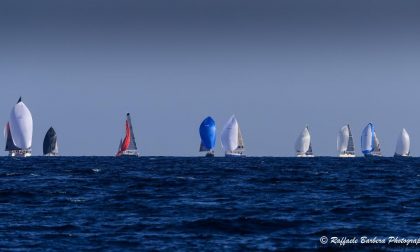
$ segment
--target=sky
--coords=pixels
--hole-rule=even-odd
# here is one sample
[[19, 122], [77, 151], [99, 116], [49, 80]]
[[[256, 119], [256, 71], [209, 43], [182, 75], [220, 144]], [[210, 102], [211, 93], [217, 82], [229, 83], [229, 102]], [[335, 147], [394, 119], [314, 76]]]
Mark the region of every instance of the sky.
[[[412, 155], [420, 156], [420, 118], [418, 113], [420, 88], [420, 1], [356, 0], [349, 1], [311, 0], [258, 1], [244, 0], [152, 0], [148, 1], [110, 0], [32, 1], [1, 0], [0, 5], [0, 123], [4, 125], [9, 119], [11, 109], [20, 96], [31, 111], [34, 121], [33, 155], [42, 155], [42, 141], [49, 127], [53, 125], [58, 135], [61, 156], [114, 155], [124, 131], [125, 112], [131, 112], [134, 130], [141, 155], [152, 156], [198, 156], [199, 140], [198, 128], [202, 120], [209, 115], [216, 120], [219, 137], [224, 124], [232, 114], [236, 115], [242, 131], [248, 156], [293, 156], [296, 137], [306, 125], [310, 126], [314, 155], [335, 157], [337, 131], [345, 124], [350, 123], [355, 138], [356, 150], [360, 156], [360, 132], [367, 123], [373, 122], [385, 155], [393, 155], [398, 135], [404, 126], [412, 137]], [[218, 138], [216, 155], [223, 154]], [[5, 140], [0, 138], [0, 145], [5, 146]]]

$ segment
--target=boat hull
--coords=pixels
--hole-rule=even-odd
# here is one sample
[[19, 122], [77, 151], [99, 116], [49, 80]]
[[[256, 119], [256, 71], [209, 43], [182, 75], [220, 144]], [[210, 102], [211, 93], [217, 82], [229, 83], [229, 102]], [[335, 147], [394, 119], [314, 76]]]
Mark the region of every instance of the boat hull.
[[210, 151], [211, 152], [207, 152], [205, 156], [206, 157], [214, 157], [215, 156], [214, 152]]
[[18, 150], [14, 151], [10, 151], [9, 154], [10, 157], [31, 157], [32, 155], [31, 151], [29, 150]]
[[353, 158], [357, 156], [354, 154], [339, 154], [339, 157], [342, 158]]
[[310, 157], [308, 158], [315, 157], [314, 155], [304, 154], [297, 154], [296, 157], [305, 158], [307, 158]]
[[245, 157], [247, 156], [242, 153], [225, 153], [225, 157]]
[[372, 153], [368, 154], [364, 154], [364, 156], [368, 158], [371, 157], [382, 157], [382, 154], [378, 153]]
[[138, 151], [136, 150], [128, 150], [121, 152], [116, 155], [116, 157], [139, 157], [140, 155]]
[[406, 158], [411, 156], [409, 154], [405, 155], [396, 154], [395, 152], [394, 157], [397, 158]]

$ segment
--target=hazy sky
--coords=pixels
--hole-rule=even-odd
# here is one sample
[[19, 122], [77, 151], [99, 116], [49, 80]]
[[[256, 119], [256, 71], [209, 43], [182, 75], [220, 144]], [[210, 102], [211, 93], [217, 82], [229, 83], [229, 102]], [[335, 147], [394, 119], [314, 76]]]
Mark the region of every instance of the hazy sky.
[[[396, 137], [404, 126], [412, 136], [412, 153], [420, 157], [420, 98], [420, 1], [351, 0], [347, 1], [314, 1], [189, 0], [111, 1], [105, 0], [31, 1], [1, 0], [0, 6], [0, 123], [6, 124], [10, 111], [20, 95], [33, 114], [34, 122], [33, 154], [41, 155], [43, 138], [50, 125], [57, 130], [61, 155], [114, 155], [124, 131], [125, 112], [131, 112], [135, 134], [142, 155], [173, 155], [198, 156], [199, 141], [198, 126], [208, 114], [216, 120], [219, 135], [224, 124], [232, 114], [236, 115], [242, 130], [248, 155], [287, 156], [294, 155], [294, 142], [300, 131], [309, 123], [312, 134], [314, 154], [319, 155], [336, 155], [336, 136], [341, 125], [351, 123], [358, 152], [360, 156], [360, 132], [369, 121], [374, 123], [385, 155], [392, 155], [395, 149]], [[217, 155], [222, 154], [218, 138]]]

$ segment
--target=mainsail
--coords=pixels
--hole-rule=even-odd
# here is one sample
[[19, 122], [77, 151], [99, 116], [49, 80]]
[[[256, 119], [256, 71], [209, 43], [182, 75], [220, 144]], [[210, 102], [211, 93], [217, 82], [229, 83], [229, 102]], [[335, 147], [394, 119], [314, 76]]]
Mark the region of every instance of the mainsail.
[[403, 128], [398, 138], [396, 147], [395, 156], [410, 156], [410, 137], [407, 131]]
[[305, 127], [299, 135], [295, 143], [295, 150], [298, 155], [306, 154], [308, 153], [312, 153], [311, 138], [308, 127]]
[[207, 151], [213, 151], [213, 149], [216, 143], [216, 128], [215, 121], [210, 117], [206, 117], [200, 125], [199, 130], [199, 132], [201, 140], [199, 152]]
[[6, 144], [5, 151], [17, 151], [21, 149], [16, 146], [15, 145], [12, 138], [10, 130], [10, 126], [8, 122], [5, 126], [4, 131], [4, 136], [6, 140]]
[[351, 130], [349, 125], [347, 125], [349, 133], [349, 137], [348, 141], [347, 152], [350, 154], [355, 154], [355, 149], [354, 142]]
[[43, 144], [43, 154], [45, 155], [54, 156], [58, 155], [58, 148], [57, 139], [57, 135], [53, 127], [50, 127], [45, 136]]

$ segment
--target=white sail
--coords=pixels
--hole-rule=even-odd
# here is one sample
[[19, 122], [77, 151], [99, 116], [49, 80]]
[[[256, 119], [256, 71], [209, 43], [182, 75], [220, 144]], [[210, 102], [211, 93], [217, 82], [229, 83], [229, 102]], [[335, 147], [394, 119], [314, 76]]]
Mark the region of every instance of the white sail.
[[395, 155], [398, 156], [409, 156], [410, 154], [410, 137], [406, 129], [403, 129], [401, 133], [398, 138], [396, 148]]
[[368, 154], [372, 152], [374, 148], [373, 146], [374, 136], [374, 131], [373, 126], [370, 122], [363, 130], [362, 132], [361, 139], [361, 147], [362, 151], [364, 154]]
[[10, 128], [13, 141], [15, 145], [19, 148], [26, 150], [30, 149], [32, 145], [33, 123], [32, 117], [31, 113], [24, 103], [20, 100], [13, 108], [10, 115]]
[[337, 149], [339, 153], [343, 153], [348, 150], [347, 149], [350, 136], [350, 133], [348, 125], [344, 126], [340, 129], [340, 130], [337, 137]]
[[309, 151], [311, 141], [311, 137], [309, 132], [308, 127], [305, 127], [298, 137], [295, 144], [295, 149], [298, 154], [304, 154]]
[[228, 121], [225, 125], [221, 134], [221, 139], [222, 147], [225, 151], [226, 152], [232, 152], [238, 148], [239, 141], [238, 140], [239, 128], [238, 123], [234, 115], [228, 120]]

